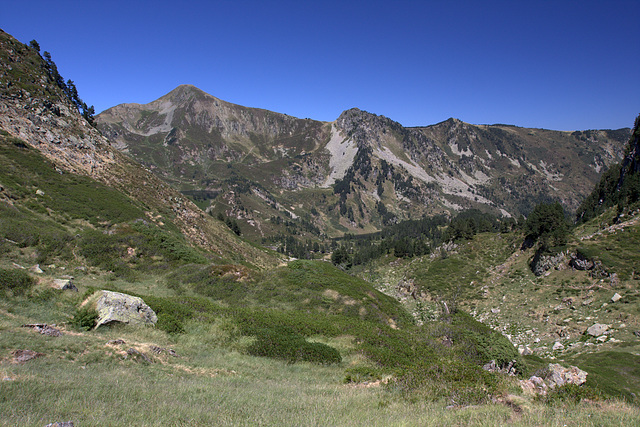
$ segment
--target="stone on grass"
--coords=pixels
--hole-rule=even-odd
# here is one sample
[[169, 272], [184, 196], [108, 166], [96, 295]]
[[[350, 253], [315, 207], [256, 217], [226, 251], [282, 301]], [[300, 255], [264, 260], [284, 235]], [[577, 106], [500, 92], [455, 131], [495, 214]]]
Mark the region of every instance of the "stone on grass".
[[154, 325], [157, 321], [157, 317], [155, 313], [141, 298], [121, 293], [103, 290], [98, 292], [100, 295], [95, 303], [95, 307], [98, 314], [97, 327], [111, 323], [123, 323], [133, 325]]
[[611, 298], [611, 302], [614, 303], [618, 301], [622, 298], [622, 296], [616, 292]]
[[549, 375], [548, 383], [550, 388], [559, 387], [568, 384], [572, 384], [580, 386], [586, 382], [587, 372], [584, 371], [574, 366], [569, 368], [565, 368], [559, 364], [550, 364], [548, 365]]
[[587, 373], [574, 366], [566, 368], [558, 364], [548, 364], [548, 374], [543, 378], [536, 376], [532, 376], [528, 379], [520, 381], [520, 385], [525, 393], [537, 395], [546, 395], [548, 390], [568, 384], [573, 384], [579, 386], [586, 382]]
[[598, 337], [602, 335], [608, 330], [609, 326], [604, 324], [596, 323], [587, 329], [586, 333], [591, 336]]
[[33, 266], [28, 270], [30, 271], [37, 274], [42, 274], [45, 272], [40, 268], [39, 264], [37, 264]]
[[54, 279], [53, 287], [56, 289], [61, 290], [71, 290], [77, 292], [79, 292], [78, 291], [77, 287], [73, 283], [71, 279]]
[[26, 349], [21, 350], [16, 350], [12, 351], [13, 359], [14, 363], [25, 363], [30, 360], [34, 359], [38, 357], [44, 356], [45, 354]]
[[557, 341], [556, 341], [553, 346], [552, 349], [555, 351], [564, 349], [566, 347], [563, 344]]

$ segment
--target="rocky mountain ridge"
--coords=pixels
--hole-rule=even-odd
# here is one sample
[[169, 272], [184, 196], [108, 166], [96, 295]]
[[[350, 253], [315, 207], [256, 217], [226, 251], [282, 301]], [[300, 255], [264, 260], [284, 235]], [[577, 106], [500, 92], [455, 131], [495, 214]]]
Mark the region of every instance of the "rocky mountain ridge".
[[[181, 190], [189, 192], [205, 191], [218, 196], [202, 198], [202, 207], [249, 221], [264, 223], [273, 217], [286, 218], [284, 211], [272, 209], [250, 193], [268, 194], [269, 200], [298, 209], [321, 230], [331, 235], [374, 231], [387, 224], [422, 215], [478, 208], [505, 216], [525, 215], [540, 201], [558, 200], [572, 213], [606, 168], [622, 158], [624, 145], [630, 134], [630, 129], [567, 132], [502, 125], [472, 125], [453, 118], [431, 126], [408, 128], [388, 118], [354, 108], [344, 112], [333, 122], [321, 122], [227, 103], [187, 84], [148, 104], [122, 104], [97, 115], [98, 126], [114, 145], [148, 167]], [[239, 205], [231, 205], [220, 195], [231, 192], [241, 193]]]

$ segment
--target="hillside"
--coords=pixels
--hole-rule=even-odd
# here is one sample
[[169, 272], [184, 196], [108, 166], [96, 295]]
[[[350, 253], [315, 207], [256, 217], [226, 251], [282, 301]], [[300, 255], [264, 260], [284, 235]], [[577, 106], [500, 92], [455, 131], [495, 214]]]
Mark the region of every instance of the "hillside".
[[224, 102], [192, 86], [185, 85], [146, 105], [125, 104], [110, 108], [96, 117], [97, 125], [115, 146], [152, 170], [215, 215], [222, 213], [238, 220], [246, 236], [257, 241], [287, 232], [283, 223], [288, 223], [302, 238], [316, 240], [322, 235], [340, 236], [346, 233], [372, 232], [399, 221], [437, 213], [473, 208], [513, 217], [530, 212], [538, 202], [559, 200], [568, 211], [574, 212], [604, 171], [612, 164], [621, 160], [630, 129], [565, 132], [500, 125], [472, 125], [453, 119], [428, 127], [406, 128], [388, 118], [356, 109], [346, 110], [332, 123], [314, 121]]
[[223, 259], [235, 262], [248, 262], [264, 266], [278, 264], [277, 257], [239, 240], [223, 225], [204, 213], [187, 198], [160, 180], [149, 171], [112, 148], [110, 143], [86, 121], [64, 92], [64, 79], [58, 74], [54, 64], [44, 60], [37, 51], [19, 42], [2, 32], [0, 36], [0, 56], [2, 67], [1, 71], [3, 84], [0, 88], [0, 126], [8, 135], [18, 138], [37, 150], [53, 163], [59, 172], [86, 176], [124, 193], [143, 206], [145, 218], [158, 224], [172, 223], [181, 231], [190, 243], [214, 252]]

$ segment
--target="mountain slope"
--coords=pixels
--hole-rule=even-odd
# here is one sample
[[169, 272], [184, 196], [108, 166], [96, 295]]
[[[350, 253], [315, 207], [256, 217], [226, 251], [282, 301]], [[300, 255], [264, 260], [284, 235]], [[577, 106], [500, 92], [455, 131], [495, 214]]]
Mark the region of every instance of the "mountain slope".
[[125, 104], [114, 107], [97, 116], [98, 126], [113, 143], [213, 212], [223, 212], [242, 221], [245, 234], [256, 237], [267, 237], [284, 231], [276, 222], [292, 221], [301, 228], [299, 217], [322, 232], [333, 235], [374, 231], [399, 220], [475, 207], [505, 215], [527, 214], [539, 201], [559, 200], [570, 211], [574, 211], [605, 169], [622, 158], [624, 143], [629, 135], [629, 129], [565, 132], [500, 125], [472, 125], [453, 119], [428, 127], [406, 128], [390, 119], [356, 109], [346, 110], [335, 122], [325, 123], [226, 103], [191, 86], [181, 86], [150, 104]]
[[111, 143], [85, 120], [63, 90], [66, 86], [54, 67], [41, 57], [37, 50], [20, 43], [4, 32], [0, 32], [0, 74], [3, 83], [0, 89], [0, 128], [38, 150], [57, 166], [60, 172], [87, 176], [122, 192], [143, 205], [147, 218], [159, 224], [166, 222], [174, 223], [191, 243], [214, 252], [224, 259], [236, 262], [248, 262], [258, 265], [272, 265], [278, 262], [275, 256], [241, 241], [223, 225], [201, 211], [196, 205], [128, 157], [111, 147]]

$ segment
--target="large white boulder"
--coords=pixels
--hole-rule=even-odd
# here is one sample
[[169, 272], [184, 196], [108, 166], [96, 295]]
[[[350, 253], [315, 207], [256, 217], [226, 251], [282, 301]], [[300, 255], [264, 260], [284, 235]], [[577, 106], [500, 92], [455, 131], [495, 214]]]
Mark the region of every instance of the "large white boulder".
[[102, 290], [95, 303], [95, 307], [99, 317], [96, 324], [96, 328], [103, 325], [116, 322], [134, 325], [154, 325], [157, 321], [157, 317], [155, 313], [141, 298], [117, 292]]

